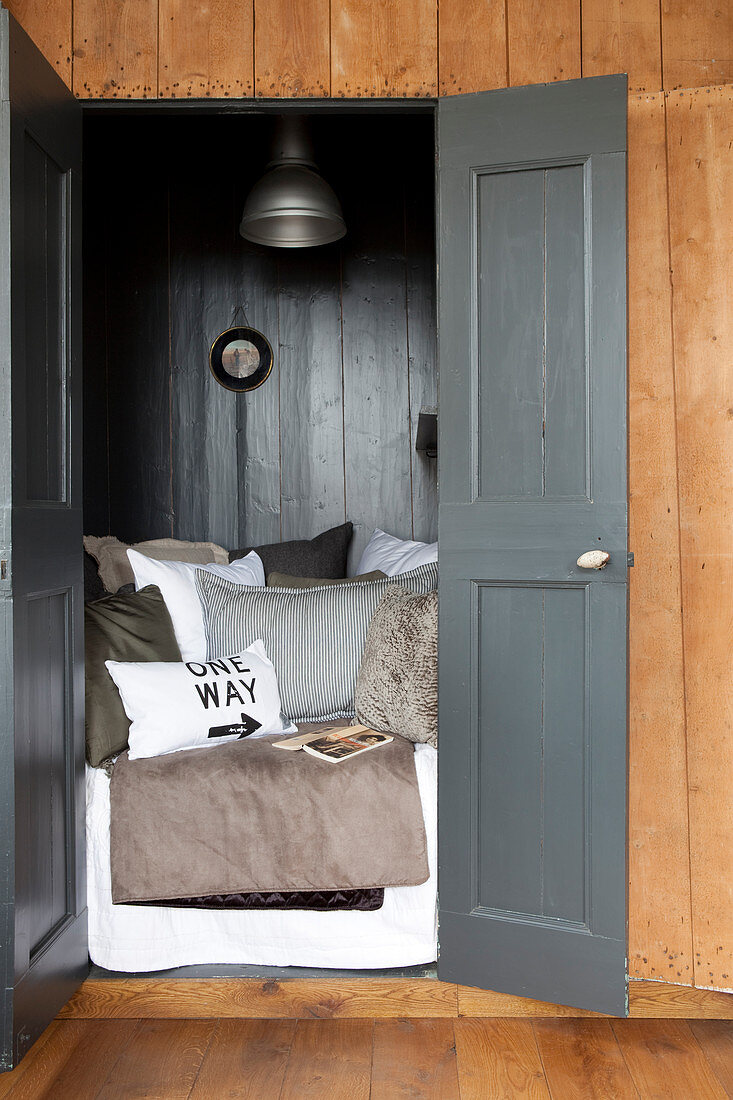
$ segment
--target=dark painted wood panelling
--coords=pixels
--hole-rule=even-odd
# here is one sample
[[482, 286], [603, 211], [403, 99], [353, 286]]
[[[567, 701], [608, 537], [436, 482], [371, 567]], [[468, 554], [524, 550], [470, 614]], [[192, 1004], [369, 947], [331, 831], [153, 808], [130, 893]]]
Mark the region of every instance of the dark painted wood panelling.
[[[238, 506], [239, 546], [276, 542], [281, 540], [281, 475], [280, 450], [283, 427], [280, 417], [280, 358], [278, 346], [278, 257], [274, 252], [245, 243], [236, 231], [242, 207], [231, 212], [241, 272], [238, 283], [236, 301], [244, 306], [249, 324], [265, 334], [273, 346], [275, 360], [270, 377], [262, 386], [250, 393], [237, 396], [237, 457], [239, 476], [239, 501]], [[285, 426], [289, 432], [298, 433], [301, 426], [296, 422]]]
[[[106, 532], [110, 530], [109, 491], [107, 369], [106, 294], [108, 273], [106, 268], [103, 224], [97, 203], [87, 201], [84, 208], [83, 237], [83, 309], [84, 347], [83, 378], [84, 465], [83, 474], [84, 526], [88, 532]], [[102, 196], [107, 188], [105, 174], [98, 158], [92, 158], [85, 168], [85, 196]]]
[[[271, 116], [246, 119], [99, 120], [89, 123], [87, 160], [97, 184], [87, 216], [89, 306], [87, 310], [87, 531], [136, 538], [212, 539], [229, 548], [314, 535], [349, 518], [355, 522], [353, 566], [375, 525], [405, 537], [435, 538], [436, 523], [435, 462], [413, 452], [417, 411], [436, 401], [432, 119], [325, 118], [314, 121], [314, 137], [322, 171], [342, 199], [349, 230], [344, 241], [315, 250], [271, 250], [244, 242], [237, 231], [244, 196], [267, 162]], [[236, 394], [219, 387], [208, 370], [209, 347], [219, 332], [231, 324], [238, 305], [273, 344], [276, 362], [268, 382], [248, 395]], [[128, 164], [123, 177], [106, 170], [112, 154]], [[368, 167], [362, 153], [377, 146], [381, 155]], [[216, 149], [228, 150], [217, 169]]]
[[281, 433], [282, 476], [282, 539], [312, 537], [324, 529], [344, 522], [346, 511], [343, 455], [344, 447], [341, 336], [340, 249], [337, 244], [312, 252], [294, 252], [287, 262], [287, 277], [282, 278], [279, 292], [280, 390], [281, 424], [289, 427]]
[[[344, 210], [349, 228], [349, 247], [343, 253], [343, 342], [346, 505], [355, 526], [349, 557], [351, 570], [356, 569], [362, 550], [375, 526], [404, 538], [412, 535], [411, 454], [406, 293], [406, 262], [404, 242], [403, 174], [400, 160], [386, 173], [384, 158], [368, 158], [360, 165], [359, 182], [363, 189]], [[362, 504], [357, 514], [351, 515], [350, 503], [357, 500]]]
[[[97, 274], [100, 281], [106, 280], [106, 312], [105, 323], [109, 473], [109, 512], [112, 531], [127, 540], [166, 537], [172, 534], [170, 483], [171, 467], [168, 307], [168, 186], [165, 174], [154, 170], [156, 162], [155, 137], [146, 123], [139, 128], [133, 148], [126, 148], [121, 135], [112, 135], [102, 157], [107, 186], [97, 192], [96, 226], [86, 226], [105, 241], [105, 269]], [[86, 466], [100, 445], [94, 439], [104, 426], [102, 421], [85, 425]], [[85, 358], [87, 376], [104, 368], [87, 354]], [[87, 327], [85, 338], [96, 342], [95, 329]]]
[[437, 540], [437, 465], [435, 459], [415, 450], [418, 416], [422, 406], [437, 406], [436, 292], [435, 265], [426, 263], [425, 257], [434, 255], [435, 243], [433, 179], [434, 157], [432, 145], [426, 143], [417, 156], [416, 166], [419, 170], [420, 186], [405, 188], [404, 198], [407, 275], [406, 290], [411, 422], [410, 426], [413, 538], [430, 542]]

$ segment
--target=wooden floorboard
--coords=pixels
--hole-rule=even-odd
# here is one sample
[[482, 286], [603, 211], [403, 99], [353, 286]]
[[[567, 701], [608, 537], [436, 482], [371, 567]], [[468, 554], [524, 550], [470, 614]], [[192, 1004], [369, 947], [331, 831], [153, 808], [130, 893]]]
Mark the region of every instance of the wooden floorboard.
[[[13, 1072], [0, 1075], [0, 1099], [12, 1095], [13, 1100], [34, 1100], [47, 1094], [47, 1089], [68, 1060], [89, 1034], [89, 1024], [85, 1021], [53, 1021]], [[124, 1035], [120, 1033], [119, 1042], [124, 1043]]]
[[690, 1025], [693, 1034], [727, 1095], [733, 1097], [733, 1022], [726, 1020], [691, 1020]]
[[191, 1093], [191, 1100], [210, 1100], [215, 1097], [244, 1100], [279, 1100], [296, 1026], [293, 1020], [246, 1020], [220, 1019]]
[[563, 1020], [535, 1020], [532, 1025], [535, 1034], [545, 1076], [553, 1099], [570, 1100], [641, 1100], [618, 1045], [610, 1021], [581, 1019]]
[[95, 1100], [132, 1100], [142, 1097], [164, 1096], [170, 1100], [187, 1100], [194, 1086], [216, 1026], [213, 1020], [144, 1020], [139, 1022], [120, 1058], [116, 1061], [100, 1090], [87, 1096], [95, 1096]]
[[460, 1100], [453, 1021], [448, 1019], [379, 1020], [375, 1026], [370, 1100], [401, 1100], [408, 1097], [415, 1100], [427, 1100], [434, 1097], [443, 1100]]
[[[383, 1018], [453, 1018], [457, 1017], [506, 1018], [578, 1017], [599, 1018], [599, 1014], [538, 1001], [441, 982], [431, 978], [330, 978], [256, 979], [244, 978], [194, 979], [96, 978], [87, 980], [60, 1013], [62, 1019], [145, 1018], [236, 1018], [240, 1019]], [[648, 981], [630, 982], [630, 1015], [635, 1018], [692, 1018], [733, 1019], [733, 994]]]
[[[132, 1040], [138, 1026], [138, 1021], [130, 1020], [125, 1021], [101, 1020], [87, 1022], [76, 1046], [49, 1083], [43, 1090], [29, 1095], [46, 1098], [79, 1098], [96, 1097], [114, 1072], [115, 1067]], [[93, 1057], [87, 1057], [89, 1050], [93, 1051]]]
[[681, 1020], [624, 1020], [613, 1022], [612, 1026], [627, 1066], [642, 1100], [726, 1100], [727, 1095], [695, 1038], [687, 1021]]
[[353, 1100], [369, 1100], [374, 1024], [369, 1020], [300, 1020], [297, 1024], [284, 1081], [279, 1100], [339, 1100], [344, 1097]]
[[476, 1018], [245, 1020], [229, 1019], [56, 1020], [15, 1071], [0, 1077], [0, 1098], [12, 1100], [103, 1100], [146, 1097], [161, 1100], [497, 1100], [720, 1100], [733, 1096], [733, 1022], [711, 1020], [652, 1020]]
[[461, 1100], [483, 1100], [487, 1097], [523, 1097], [527, 1100], [551, 1100], [531, 1020], [517, 1019], [475, 1019], [457, 1019], [454, 1025]]

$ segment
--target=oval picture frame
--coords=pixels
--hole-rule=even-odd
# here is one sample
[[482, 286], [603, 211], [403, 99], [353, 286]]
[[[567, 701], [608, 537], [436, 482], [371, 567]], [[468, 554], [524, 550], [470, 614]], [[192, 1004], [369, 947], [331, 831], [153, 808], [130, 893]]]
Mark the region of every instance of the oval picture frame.
[[[268, 378], [272, 370], [274, 359], [271, 344], [261, 332], [246, 326], [235, 326], [222, 331], [212, 344], [209, 356], [210, 369], [217, 382], [225, 388], [234, 392], [249, 392], [261, 386]], [[253, 368], [240, 375], [229, 370], [225, 355], [228, 348], [237, 341], [254, 348], [260, 359]], [[247, 356], [251, 369], [252, 353], [248, 350]]]

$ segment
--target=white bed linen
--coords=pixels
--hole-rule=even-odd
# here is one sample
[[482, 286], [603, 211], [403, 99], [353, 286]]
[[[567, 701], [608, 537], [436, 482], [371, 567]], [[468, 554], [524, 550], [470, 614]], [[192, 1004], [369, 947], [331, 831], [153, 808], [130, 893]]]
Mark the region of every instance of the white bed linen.
[[[219, 911], [111, 904], [109, 779], [103, 771], [87, 767], [87, 814], [86, 818], [89, 928], [89, 954], [94, 963], [107, 969], [127, 972], [150, 971], [196, 964], [243, 964], [351, 969], [380, 969], [434, 962], [437, 948], [436, 895], [437, 822], [437, 752], [430, 745], [415, 745], [415, 762], [427, 836], [430, 877], [426, 883], [412, 887], [386, 888], [383, 907], [375, 912], [247, 911]], [[375, 842], [379, 843], [379, 823], [375, 822]]]

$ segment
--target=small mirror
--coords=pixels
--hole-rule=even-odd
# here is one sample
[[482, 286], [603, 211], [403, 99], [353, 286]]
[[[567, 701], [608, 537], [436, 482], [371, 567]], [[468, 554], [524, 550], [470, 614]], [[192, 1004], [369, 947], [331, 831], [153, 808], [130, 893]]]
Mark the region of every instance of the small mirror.
[[217, 381], [226, 388], [236, 392], [245, 392], [255, 389], [264, 383], [271, 372], [273, 364], [273, 353], [270, 343], [262, 333], [247, 327], [237, 327], [228, 329], [221, 333], [213, 343], [210, 353], [210, 368]]

